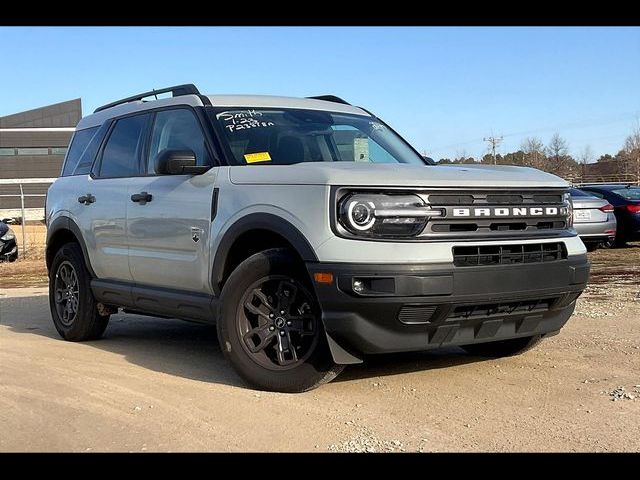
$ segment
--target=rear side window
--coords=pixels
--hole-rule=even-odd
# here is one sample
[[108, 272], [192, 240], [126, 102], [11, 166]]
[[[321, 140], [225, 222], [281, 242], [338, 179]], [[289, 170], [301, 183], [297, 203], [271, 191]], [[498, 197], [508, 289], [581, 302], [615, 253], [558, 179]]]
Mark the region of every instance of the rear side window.
[[103, 150], [99, 174], [98, 177], [124, 177], [137, 176], [141, 174], [140, 162], [141, 152], [143, 144], [143, 134], [149, 118], [150, 114], [143, 114], [119, 119], [114, 126]]
[[[87, 129], [76, 131], [72, 139], [66, 158], [61, 176], [65, 176], [76, 175], [75, 171], [80, 159], [88, 148], [90, 142], [100, 128], [98, 127], [93, 127]], [[93, 155], [95, 156], [95, 151]]]

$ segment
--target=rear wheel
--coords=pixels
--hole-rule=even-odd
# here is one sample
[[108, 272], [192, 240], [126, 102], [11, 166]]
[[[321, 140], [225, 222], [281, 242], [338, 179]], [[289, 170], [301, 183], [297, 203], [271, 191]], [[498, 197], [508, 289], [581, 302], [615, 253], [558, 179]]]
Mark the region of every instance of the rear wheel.
[[95, 339], [100, 337], [106, 328], [109, 320], [109, 315], [102, 315], [98, 313], [97, 303], [90, 289], [90, 277], [85, 265], [82, 251], [77, 243], [67, 243], [57, 251], [51, 264], [49, 283], [49, 300], [51, 313], [55, 327], [64, 340], [79, 341]]
[[598, 249], [599, 245], [598, 243], [594, 242], [589, 242], [584, 244], [588, 252], [592, 252]]
[[502, 357], [511, 356], [523, 353], [535, 347], [542, 339], [541, 334], [535, 336], [527, 337], [484, 343], [470, 344], [461, 347], [471, 355], [489, 357]]
[[612, 248], [614, 244], [614, 239], [611, 237], [606, 240], [603, 241], [601, 245], [604, 248]]
[[221, 296], [222, 310], [218, 324], [218, 337], [224, 354], [241, 377], [254, 387], [264, 390], [295, 393], [307, 391], [333, 379], [342, 371], [343, 367], [334, 363], [329, 351], [322, 325], [320, 310], [303, 266], [298, 264], [292, 254], [284, 249], [271, 249], [251, 256], [238, 266], [226, 282]]
[[616, 235], [613, 245], [616, 248], [623, 248], [627, 247], [627, 242], [626, 238], [625, 238], [620, 235]]

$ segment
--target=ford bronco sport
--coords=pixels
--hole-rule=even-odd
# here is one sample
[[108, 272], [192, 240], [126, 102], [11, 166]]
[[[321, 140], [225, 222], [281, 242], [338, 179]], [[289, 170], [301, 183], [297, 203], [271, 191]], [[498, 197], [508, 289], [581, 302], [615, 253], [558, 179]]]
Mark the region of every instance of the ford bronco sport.
[[[572, 313], [590, 273], [585, 248], [573, 229], [569, 185], [559, 177], [526, 167], [432, 166], [390, 127], [373, 114], [333, 96], [303, 98], [256, 96], [201, 95], [194, 85], [182, 85], [129, 97], [97, 109], [79, 122], [59, 177], [47, 192], [46, 215], [48, 230], [46, 259], [50, 280], [50, 307], [55, 327], [64, 339], [74, 341], [96, 339], [105, 331], [110, 315], [119, 311], [217, 324], [218, 339], [225, 356], [245, 382], [260, 389], [290, 392], [306, 391], [334, 378], [346, 364], [361, 363], [366, 356], [388, 352], [415, 351], [457, 345], [474, 355], [501, 356], [520, 353], [561, 329]], [[172, 94], [170, 98], [142, 101], [159, 93]]]

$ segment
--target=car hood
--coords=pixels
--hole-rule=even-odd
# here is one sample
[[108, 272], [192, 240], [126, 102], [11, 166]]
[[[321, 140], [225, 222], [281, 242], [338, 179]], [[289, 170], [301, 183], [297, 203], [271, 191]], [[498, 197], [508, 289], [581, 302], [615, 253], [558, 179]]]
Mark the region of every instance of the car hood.
[[2, 222], [0, 222], [0, 237], [4, 236], [9, 230], [9, 226]]
[[514, 187], [518, 188], [537, 187], [549, 187], [568, 188], [569, 184], [559, 177], [533, 168], [512, 166], [458, 165], [448, 165], [426, 166], [399, 164], [376, 164], [352, 162], [308, 162], [291, 165], [259, 165], [233, 166], [229, 168], [230, 181], [235, 184], [308, 185], [324, 185], [426, 187]]

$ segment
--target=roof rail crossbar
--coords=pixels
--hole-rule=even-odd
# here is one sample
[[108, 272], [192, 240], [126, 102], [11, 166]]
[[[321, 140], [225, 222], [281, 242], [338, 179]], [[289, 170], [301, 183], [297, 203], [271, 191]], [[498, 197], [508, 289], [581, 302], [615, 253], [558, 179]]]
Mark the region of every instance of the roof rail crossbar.
[[156, 90], [154, 90], [125, 98], [99, 107], [94, 110], [94, 113], [119, 105], [143, 99], [144, 98], [165, 93], [172, 93], [173, 97], [192, 94], [200, 95], [200, 93], [196, 86], [192, 84], [183, 84]]
[[306, 98], [320, 100], [343, 104], [348, 105], [352, 105], [348, 103], [348, 102], [341, 98], [334, 95], [322, 95], [318, 96], [311, 96]]

